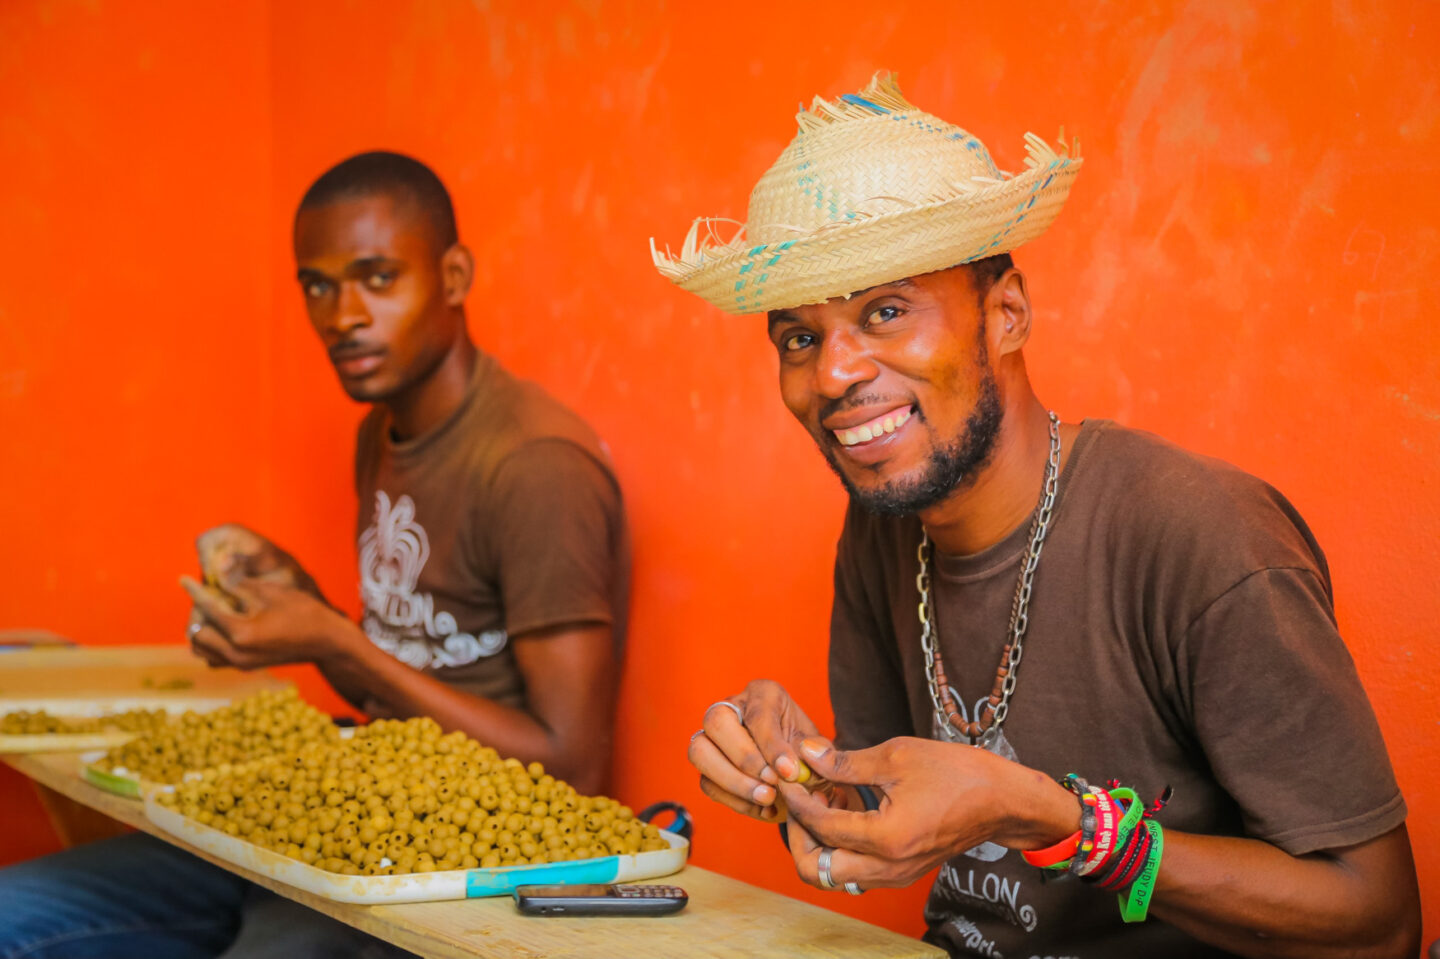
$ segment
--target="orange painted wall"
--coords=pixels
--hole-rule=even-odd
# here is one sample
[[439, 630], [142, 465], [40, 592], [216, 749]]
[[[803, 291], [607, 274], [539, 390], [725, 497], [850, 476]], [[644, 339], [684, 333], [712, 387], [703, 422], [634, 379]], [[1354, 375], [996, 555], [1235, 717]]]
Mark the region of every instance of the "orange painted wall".
[[[358, 410], [343, 398], [307, 328], [290, 274], [288, 218], [305, 184], [329, 163], [360, 148], [394, 147], [427, 159], [447, 181], [481, 269], [469, 316], [481, 346], [584, 412], [613, 446], [635, 529], [635, 614], [619, 729], [618, 793], [632, 804], [677, 797], [698, 811], [697, 863], [916, 933], [921, 889], [847, 899], [800, 886], [768, 829], [732, 819], [701, 798], [682, 753], [703, 707], [758, 673], [780, 679], [822, 716], [829, 567], [843, 496], [776, 396], [773, 357], [758, 320], [726, 318], [667, 286], [649, 269], [647, 238], [677, 244], [695, 214], [742, 216], [749, 187], [793, 134], [793, 104], [858, 88], [878, 66], [896, 68], [914, 100], [980, 134], [1006, 169], [1021, 163], [1023, 132], [1080, 134], [1087, 165], [1055, 230], [1020, 255], [1041, 320], [1029, 351], [1034, 382], [1064, 417], [1109, 416], [1235, 462], [1280, 486], [1305, 514], [1330, 554], [1341, 623], [1381, 719], [1409, 804], [1430, 931], [1440, 923], [1440, 660], [1432, 625], [1440, 619], [1440, 331], [1436, 319], [1440, 162], [1440, 24], [1430, 3], [1292, 5], [1260, 14], [1201, 3], [906, 4], [383, 2], [227, 5], [224, 18], [180, 1], [120, 4], [15, 0], [0, 7], [0, 411], [0, 627], [43, 626], [91, 643], [178, 641], [186, 609], [173, 578], [192, 564], [189, 540], [200, 528], [234, 517], [268, 531], [308, 561], [332, 596], [355, 597], [348, 456]], [[0, 776], [0, 861], [36, 854], [54, 843], [24, 785]]]

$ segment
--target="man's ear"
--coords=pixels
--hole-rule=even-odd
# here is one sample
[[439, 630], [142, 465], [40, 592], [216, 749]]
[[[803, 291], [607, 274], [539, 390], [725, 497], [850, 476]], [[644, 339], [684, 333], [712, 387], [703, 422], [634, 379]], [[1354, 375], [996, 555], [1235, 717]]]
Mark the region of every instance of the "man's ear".
[[474, 259], [468, 248], [457, 242], [446, 250], [441, 259], [441, 269], [447, 306], [462, 306], [474, 279]]
[[1011, 267], [991, 287], [986, 296], [985, 311], [990, 333], [992, 347], [997, 356], [1003, 356], [1020, 350], [1029, 339], [1032, 316], [1025, 277], [1018, 269]]

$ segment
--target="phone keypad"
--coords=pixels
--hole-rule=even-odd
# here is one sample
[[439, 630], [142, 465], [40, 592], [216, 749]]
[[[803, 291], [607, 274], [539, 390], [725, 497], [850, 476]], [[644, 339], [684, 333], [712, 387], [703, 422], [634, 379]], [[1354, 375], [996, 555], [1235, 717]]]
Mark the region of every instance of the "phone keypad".
[[614, 895], [621, 898], [683, 898], [686, 894], [680, 888], [672, 886], [657, 885], [615, 884], [613, 888]]

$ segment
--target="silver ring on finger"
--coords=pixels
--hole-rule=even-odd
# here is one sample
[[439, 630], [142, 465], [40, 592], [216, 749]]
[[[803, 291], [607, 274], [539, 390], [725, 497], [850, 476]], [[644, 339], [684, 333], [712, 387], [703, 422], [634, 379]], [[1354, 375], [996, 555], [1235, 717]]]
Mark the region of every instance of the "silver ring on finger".
[[837, 888], [831, 873], [832, 858], [835, 850], [830, 847], [822, 847], [819, 856], [817, 866], [817, 875], [819, 884], [822, 889], [831, 890]]
[[738, 705], [728, 700], [723, 699], [712, 704], [706, 708], [706, 715], [712, 709], [718, 706], [724, 706], [734, 711], [735, 715], [742, 726], [744, 725], [744, 716], [742, 711]]
[[694, 732], [691, 736], [689, 741], [692, 743], [701, 736], [704, 735], [705, 729], [704, 731], [703, 727]]
[[857, 882], [849, 881], [851, 882], [845, 882], [843, 887], [846, 893], [853, 896], [858, 896], [863, 894], [865, 890], [861, 889]]
[[196, 621], [190, 624], [187, 628], [187, 634], [192, 640], [196, 637], [203, 626], [203, 622]]

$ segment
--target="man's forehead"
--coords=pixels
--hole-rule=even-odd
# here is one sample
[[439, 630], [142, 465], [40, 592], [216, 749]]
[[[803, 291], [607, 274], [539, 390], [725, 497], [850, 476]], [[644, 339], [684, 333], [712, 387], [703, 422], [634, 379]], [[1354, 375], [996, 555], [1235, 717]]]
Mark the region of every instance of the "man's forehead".
[[378, 257], [408, 257], [426, 250], [428, 238], [427, 225], [413, 203], [397, 197], [380, 193], [337, 200], [302, 210], [296, 216], [294, 243], [297, 260], [346, 261]]
[[917, 286], [915, 277], [905, 277], [861, 289], [844, 296], [835, 297], [823, 304], [813, 304], [805, 306], [772, 310], [767, 315], [767, 325], [772, 326], [794, 316], [808, 308], [833, 304], [838, 305], [852, 302], [858, 298], [876, 291], [891, 290], [903, 290]]

